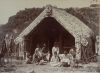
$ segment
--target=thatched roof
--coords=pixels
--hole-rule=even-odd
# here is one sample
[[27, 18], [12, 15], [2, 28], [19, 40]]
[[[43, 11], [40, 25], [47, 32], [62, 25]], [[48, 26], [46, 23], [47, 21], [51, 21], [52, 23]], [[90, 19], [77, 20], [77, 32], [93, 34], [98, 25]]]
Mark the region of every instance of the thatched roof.
[[85, 24], [76, 17], [66, 12], [65, 10], [53, 7], [49, 6], [47, 6], [41, 14], [29, 25], [26, 29], [21, 32], [19, 36], [14, 40], [18, 42], [19, 40], [20, 42], [19, 38], [23, 38], [31, 32], [44, 18], [48, 17], [52, 17], [56, 19], [61, 25], [62, 26], [71, 34], [76, 38], [81, 36], [84, 37], [89, 37], [93, 35], [93, 31]]

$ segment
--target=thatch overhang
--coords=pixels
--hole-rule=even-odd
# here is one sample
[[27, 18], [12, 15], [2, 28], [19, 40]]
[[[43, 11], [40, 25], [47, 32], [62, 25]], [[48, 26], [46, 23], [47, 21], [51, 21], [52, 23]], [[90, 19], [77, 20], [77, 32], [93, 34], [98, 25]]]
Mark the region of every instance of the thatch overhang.
[[46, 7], [42, 13], [29, 25], [26, 29], [21, 32], [19, 36], [15, 39], [15, 42], [19, 42], [20, 41], [19, 38], [23, 38], [31, 32], [44, 18], [48, 17], [52, 17], [56, 19], [61, 25], [63, 27], [71, 34], [75, 37], [76, 40], [79, 40], [80, 37], [83, 38], [85, 37], [86, 38], [90, 37], [94, 35], [93, 31], [85, 24], [80, 20], [74, 16], [68, 13], [62, 9], [57, 8], [53, 7], [49, 6], [51, 7]]

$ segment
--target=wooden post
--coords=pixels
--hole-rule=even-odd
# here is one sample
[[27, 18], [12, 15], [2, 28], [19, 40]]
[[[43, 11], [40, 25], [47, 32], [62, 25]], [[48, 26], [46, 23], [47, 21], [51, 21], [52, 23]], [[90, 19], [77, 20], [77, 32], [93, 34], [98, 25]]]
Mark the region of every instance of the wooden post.
[[24, 40], [24, 60], [26, 60], [26, 40]]
[[62, 47], [63, 43], [62, 45], [63, 39], [62, 40], [63, 32], [64, 31], [60, 31], [59, 40], [59, 46], [60, 50], [59, 48], [60, 52], [61, 54], [62, 52]]
[[81, 48], [80, 37], [78, 41], [75, 37], [75, 41], [76, 53], [76, 59], [79, 60], [81, 59]]

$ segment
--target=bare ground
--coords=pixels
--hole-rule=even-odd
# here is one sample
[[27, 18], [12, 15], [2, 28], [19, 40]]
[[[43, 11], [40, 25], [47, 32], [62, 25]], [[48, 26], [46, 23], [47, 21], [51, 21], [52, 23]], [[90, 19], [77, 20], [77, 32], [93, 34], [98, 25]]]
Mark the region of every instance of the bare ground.
[[40, 65], [30, 64], [26, 64], [17, 63], [13, 64], [12, 65], [10, 64], [4, 65], [6, 66], [1, 66], [0, 69], [0, 73], [81, 73], [79, 72], [83, 73], [82, 72], [86, 73], [87, 72], [100, 73], [100, 70], [99, 63], [92, 63], [81, 65], [82, 64], [78, 65], [81, 66], [77, 68], [65, 67], [54, 67], [50, 66], [50, 64], [49, 63], [45, 65]]

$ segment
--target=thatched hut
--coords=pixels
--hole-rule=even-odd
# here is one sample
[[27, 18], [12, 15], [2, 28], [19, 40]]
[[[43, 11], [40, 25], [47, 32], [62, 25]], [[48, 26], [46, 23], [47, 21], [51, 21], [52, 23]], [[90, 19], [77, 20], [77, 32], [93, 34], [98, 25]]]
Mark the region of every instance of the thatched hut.
[[[16, 43], [18, 43], [22, 41], [24, 41], [25, 47], [26, 51], [31, 52], [29, 53], [33, 54], [37, 44], [43, 43], [47, 43], [45, 44], [47, 45], [49, 50], [51, 51], [53, 46], [54, 42], [57, 42], [59, 44], [60, 52], [61, 53], [62, 53], [66, 50], [69, 51], [69, 49], [75, 47], [76, 53], [76, 57], [77, 59], [81, 59], [82, 58], [82, 54], [84, 54], [87, 56], [88, 54], [88, 57], [94, 55], [95, 51], [94, 45], [96, 44], [93, 43], [94, 39], [94, 34], [93, 32], [89, 27], [76, 17], [68, 13], [62, 9], [56, 8], [57, 7], [47, 6], [41, 14], [27, 27], [25, 28], [15, 40]], [[84, 47], [88, 50], [85, 50], [89, 53], [85, 53], [81, 51], [84, 51]], [[82, 46], [83, 44], [83, 48], [82, 50]], [[87, 51], [89, 50], [91, 50], [91, 51]]]

